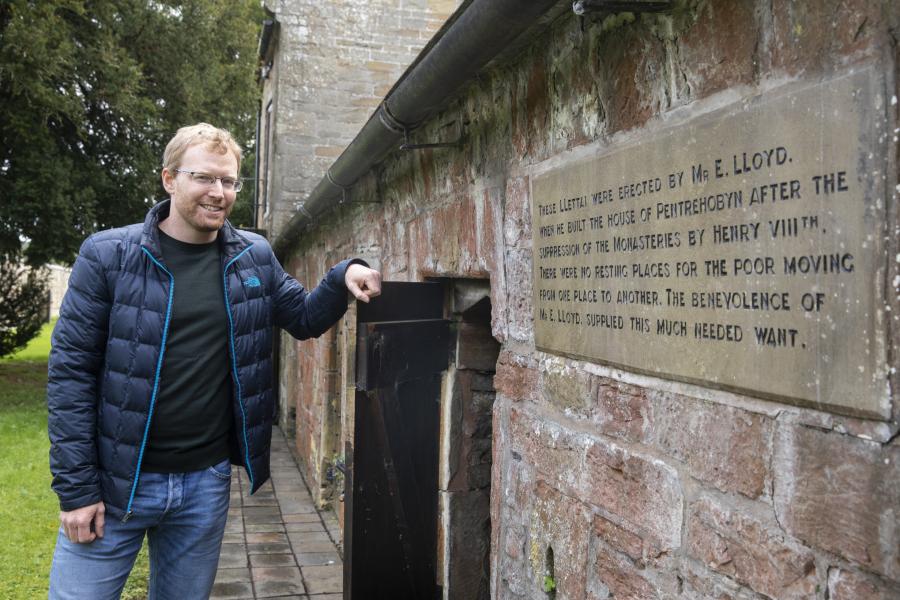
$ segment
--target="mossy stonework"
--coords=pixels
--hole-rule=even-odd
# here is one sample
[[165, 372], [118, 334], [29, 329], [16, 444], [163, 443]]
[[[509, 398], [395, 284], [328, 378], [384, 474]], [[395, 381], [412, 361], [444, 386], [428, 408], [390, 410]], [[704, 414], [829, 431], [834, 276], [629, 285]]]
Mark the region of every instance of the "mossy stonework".
[[[670, 14], [579, 18], [564, 10], [453, 96], [444, 110], [410, 134], [413, 144], [463, 138], [460, 146], [393, 153], [353, 188], [348, 201], [315, 222], [291, 251], [288, 268], [299, 280], [312, 284], [340, 257], [361, 256], [382, 271], [385, 280], [478, 279], [489, 282], [492, 336], [501, 344], [494, 383], [490, 509], [490, 597], [498, 599], [547, 599], [550, 576], [555, 599], [881, 599], [900, 598], [900, 405], [896, 350], [900, 345], [900, 220], [897, 213], [900, 4], [888, 0], [708, 0], [676, 2]], [[789, 91], [815, 89], [860, 72], [871, 73], [874, 89], [860, 115], [880, 123], [876, 136], [856, 135], [829, 142], [857, 158], [846, 197], [838, 186], [819, 216], [838, 215], [824, 234], [798, 238], [809, 256], [854, 253], [854, 269], [817, 274], [809, 290], [843, 298], [842, 310], [801, 335], [833, 335], [858, 349], [859, 362], [827, 350], [811, 362], [794, 362], [785, 348], [769, 369], [758, 367], [771, 348], [735, 353], [729, 340], [690, 338], [655, 360], [656, 303], [642, 307], [654, 330], [639, 342], [611, 334], [596, 352], [580, 352], [593, 333], [575, 331], [542, 345], [540, 316], [546, 284], [535, 267], [559, 265], [541, 260], [553, 216], [533, 213], [543, 174], [563, 173], [561, 186], [577, 187], [581, 179], [569, 166], [587, 163], [600, 180], [668, 161], [689, 164], [701, 153], [687, 142], [653, 159], [662, 132], [723, 114], [723, 135], [734, 148], [754, 145], [727, 122], [745, 106], [762, 106], [757, 127], [780, 121], [764, 107]], [[341, 453], [352, 432], [354, 326], [351, 312], [332, 337], [297, 344], [280, 358], [282, 389], [297, 408], [300, 453], [309, 461], [313, 488], [324, 483], [322, 457]], [[783, 259], [780, 241], [726, 238], [697, 264], [735, 250]], [[769, 284], [764, 260], [761, 272], [709, 280], [685, 291], [751, 291]], [[814, 164], [831, 165], [828, 150], [812, 144], [805, 150], [803, 172], [784, 181], [799, 180], [802, 201], [814, 194]], [[625, 286], [635, 284], [631, 263], [666, 263], [666, 250], [640, 248], [615, 257], [630, 270]], [[822, 402], [805, 391], [843, 372], [839, 396]], [[776, 220], [747, 201], [731, 224]], [[330, 161], [299, 165], [297, 176], [318, 182]], [[627, 164], [604, 162], [607, 151], [637, 147]], [[709, 212], [689, 217], [711, 237], [717, 216]], [[780, 183], [778, 170], [765, 168], [745, 180], [752, 182]], [[791, 317], [803, 321], [800, 290], [791, 289]], [[743, 333], [779, 317], [747, 309], [754, 320]], [[644, 288], [661, 294], [676, 289], [661, 276]], [[285, 215], [299, 196], [269, 196]], [[280, 80], [279, 95], [301, 86], [303, 74], [298, 68], [295, 82]], [[670, 359], [697, 376], [683, 377], [664, 368]], [[781, 395], [769, 385], [780, 381], [803, 387]], [[827, 105], [814, 110], [823, 129], [830, 121]], [[276, 119], [299, 130], [290, 112], [277, 112]], [[733, 315], [723, 307], [710, 313], [723, 324]], [[564, 245], [570, 233], [557, 234], [555, 215], [553, 245]], [[670, 222], [686, 245], [688, 233], [677, 219]], [[858, 368], [875, 369], [876, 381], [859, 376]], [[547, 571], [547, 548], [553, 548], [553, 573]], [[728, 374], [740, 374], [741, 385], [728, 385]], [[838, 220], [859, 220], [849, 232]], [[591, 280], [585, 290], [610, 283]], [[838, 105], [845, 115], [853, 100]]]

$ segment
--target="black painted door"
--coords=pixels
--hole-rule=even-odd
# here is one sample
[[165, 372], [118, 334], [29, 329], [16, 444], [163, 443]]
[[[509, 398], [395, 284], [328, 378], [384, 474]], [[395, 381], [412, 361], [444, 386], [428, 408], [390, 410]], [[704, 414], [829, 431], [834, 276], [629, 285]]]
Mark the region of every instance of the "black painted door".
[[359, 304], [357, 331], [357, 358], [354, 442], [344, 455], [349, 459], [345, 495], [345, 600], [429, 600], [440, 598], [441, 590], [437, 583], [438, 462], [441, 378], [449, 363], [450, 325], [443, 317], [444, 292], [441, 284], [384, 282], [381, 296], [368, 305]]

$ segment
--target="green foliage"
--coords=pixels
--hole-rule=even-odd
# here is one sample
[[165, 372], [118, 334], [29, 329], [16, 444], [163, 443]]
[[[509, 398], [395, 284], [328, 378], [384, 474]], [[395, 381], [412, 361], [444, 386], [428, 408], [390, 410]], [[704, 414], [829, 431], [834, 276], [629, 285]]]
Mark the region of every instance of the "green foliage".
[[42, 596], [46, 597], [47, 579], [58, 527], [58, 503], [50, 488], [50, 475], [48, 465], [49, 442], [47, 436], [47, 421], [45, 401], [46, 363], [3, 362], [0, 366], [0, 383], [4, 391], [0, 394], [0, 522], [4, 523], [4, 537], [8, 542], [0, 546], [0, 597], [26, 600]]
[[46, 281], [46, 274], [41, 271], [24, 267], [16, 256], [5, 256], [0, 253], [0, 357], [5, 356], [22, 347], [40, 332], [45, 317], [48, 298], [48, 289]]
[[[47, 433], [46, 387], [47, 381], [47, 360], [53, 323], [45, 325], [38, 337], [14, 357], [0, 361], [0, 447], [0, 520], [4, 525], [4, 544], [0, 544], [0, 598], [15, 600], [29, 600], [47, 595], [49, 573], [59, 525], [57, 498], [50, 488], [50, 475], [48, 462], [49, 444]], [[141, 600], [146, 598], [149, 571], [147, 549], [145, 543], [122, 595], [123, 600]]]
[[[3, 0], [0, 9], [0, 251], [17, 250], [27, 238], [26, 256], [30, 264], [71, 261], [81, 240], [90, 232], [141, 220], [147, 208], [164, 194], [158, 179], [163, 148], [178, 127], [205, 120], [230, 130], [246, 150], [244, 176], [252, 172], [252, 155], [258, 94], [255, 76], [258, 37], [263, 15], [259, 0], [54, 0], [50, 1]], [[251, 194], [245, 194], [239, 203], [247, 203]]]
[[4, 358], [0, 364], [11, 361], [34, 361], [46, 363], [48, 359], [51, 346], [52, 331], [55, 326], [57, 319], [53, 318], [49, 323], [45, 323], [36, 337], [30, 340], [25, 347]]

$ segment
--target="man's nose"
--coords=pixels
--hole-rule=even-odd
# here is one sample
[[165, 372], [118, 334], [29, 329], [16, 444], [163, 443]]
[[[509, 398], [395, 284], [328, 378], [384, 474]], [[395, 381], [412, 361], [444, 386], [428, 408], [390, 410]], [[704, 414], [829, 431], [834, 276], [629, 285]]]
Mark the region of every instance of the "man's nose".
[[216, 178], [213, 183], [209, 190], [209, 194], [218, 197], [224, 197], [224, 188], [221, 179]]

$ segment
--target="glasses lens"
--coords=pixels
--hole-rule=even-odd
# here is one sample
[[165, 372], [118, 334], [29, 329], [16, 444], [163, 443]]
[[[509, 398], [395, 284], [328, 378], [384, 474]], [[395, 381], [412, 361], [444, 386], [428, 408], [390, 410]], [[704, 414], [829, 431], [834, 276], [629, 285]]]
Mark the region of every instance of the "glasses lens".
[[237, 192], [241, 190], [243, 183], [240, 179], [235, 179], [228, 177], [219, 178], [212, 175], [200, 172], [176, 170], [178, 172], [188, 174], [195, 183], [206, 186], [213, 186], [217, 180], [221, 181], [222, 189]]

